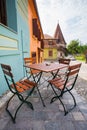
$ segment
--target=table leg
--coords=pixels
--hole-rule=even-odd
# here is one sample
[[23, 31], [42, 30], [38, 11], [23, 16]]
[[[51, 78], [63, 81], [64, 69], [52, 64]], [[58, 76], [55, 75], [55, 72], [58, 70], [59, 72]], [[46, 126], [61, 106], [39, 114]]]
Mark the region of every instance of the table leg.
[[41, 71], [38, 75], [38, 77], [39, 77], [37, 81], [36, 80], [34, 74], [32, 73], [33, 78], [35, 83], [37, 83], [37, 87], [36, 85], [37, 89], [38, 92], [43, 105], [45, 108], [45, 104], [40, 92], [38, 85], [38, 84], [40, 81], [42, 74], [42, 73]]

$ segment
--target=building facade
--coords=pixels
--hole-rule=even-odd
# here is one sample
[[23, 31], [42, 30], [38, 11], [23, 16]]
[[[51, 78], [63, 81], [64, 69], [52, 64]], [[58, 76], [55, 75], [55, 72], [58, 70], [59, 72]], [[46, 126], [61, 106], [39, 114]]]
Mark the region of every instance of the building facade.
[[34, 0], [31, 1], [29, 0], [29, 9], [28, 7], [29, 11], [28, 9], [29, 13], [29, 23], [30, 37], [30, 55], [31, 57], [35, 57], [36, 59], [37, 64], [38, 62], [42, 62], [43, 52], [43, 44], [41, 38], [42, 40], [44, 36], [43, 33], [41, 25], [39, 16], [38, 11], [36, 4], [36, 1]]
[[44, 35], [44, 40], [43, 38], [44, 46], [44, 60], [56, 60], [57, 58], [57, 49], [56, 40], [52, 37], [48, 35]]
[[[38, 50], [42, 50], [41, 47], [41, 42], [38, 41], [39, 40], [34, 41], [32, 39], [31, 32], [32, 30], [30, 22], [31, 18], [31, 13], [32, 11], [32, 15], [34, 19], [36, 16], [34, 18], [33, 13], [34, 15], [36, 11], [37, 13], [37, 8], [33, 8], [33, 6], [36, 6], [36, 4], [35, 0], [32, 0], [30, 4], [30, 1], [31, 0], [0, 0], [0, 63], [2, 63], [10, 65], [12, 68], [12, 69], [14, 76], [15, 81], [19, 80], [21, 78], [25, 75], [25, 70], [23, 66], [24, 65], [24, 61], [23, 58], [26, 57], [30, 57], [32, 52], [33, 51], [37, 53], [37, 45], [35, 49], [31, 47], [35, 45], [34, 44], [38, 44]], [[8, 89], [7, 85], [5, 81], [1, 67], [0, 68], [0, 95], [1, 95], [7, 91], [5, 90], [9, 90]], [[41, 28], [42, 29], [40, 25], [38, 25], [40, 29], [40, 33], [41, 33], [40, 38], [40, 40], [42, 36], [43, 37], [42, 31]], [[40, 20], [38, 20], [38, 24], [40, 24]], [[38, 33], [38, 31], [37, 31], [33, 33]], [[31, 4], [32, 4], [32, 8], [30, 5]], [[37, 20], [39, 17], [38, 15]], [[41, 58], [41, 53], [40, 56]], [[29, 8], [31, 7], [31, 9]], [[37, 41], [37, 43], [35, 42]], [[39, 35], [38, 36], [39, 38]]]
[[53, 60], [56, 60], [61, 57], [64, 57], [65, 55], [66, 47], [66, 43], [64, 38], [59, 24], [57, 26], [53, 37], [46, 34], [44, 37], [43, 42], [44, 40], [44, 59], [47, 60], [51, 60], [49, 59]]

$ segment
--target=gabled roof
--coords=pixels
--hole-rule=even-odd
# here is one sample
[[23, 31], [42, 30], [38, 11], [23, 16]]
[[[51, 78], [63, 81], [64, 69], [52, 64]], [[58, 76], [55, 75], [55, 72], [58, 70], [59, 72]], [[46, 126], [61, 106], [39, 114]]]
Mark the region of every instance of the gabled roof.
[[55, 39], [53, 37], [47, 34], [44, 34], [44, 39]]
[[54, 38], [59, 40], [60, 43], [66, 44], [65, 40], [62, 33], [59, 23], [58, 23], [54, 34]]

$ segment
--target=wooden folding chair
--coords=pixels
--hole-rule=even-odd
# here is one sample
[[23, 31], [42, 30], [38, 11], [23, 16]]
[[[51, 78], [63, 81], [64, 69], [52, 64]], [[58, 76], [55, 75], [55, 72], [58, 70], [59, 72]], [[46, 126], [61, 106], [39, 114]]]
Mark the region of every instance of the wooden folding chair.
[[[33, 75], [35, 77], [37, 77], [40, 72], [40, 71], [32, 69], [31, 70], [27, 67], [25, 67], [26, 73], [27, 78], [29, 78]], [[36, 62], [36, 58], [26, 58], [28, 57], [24, 58], [24, 64], [26, 65], [35, 64]]]
[[[15, 82], [14, 79], [11, 68], [9, 65], [1, 64], [1, 67], [3, 71], [5, 79], [9, 88], [9, 89], [13, 94], [9, 100], [8, 101], [6, 106], [6, 110], [10, 116], [13, 122], [15, 123], [17, 113], [23, 104], [25, 103], [33, 110], [34, 109], [32, 103], [28, 101], [27, 100], [30, 95], [31, 95], [34, 90], [34, 88], [35, 88], [37, 84], [27, 79], [23, 78], [24, 79], [17, 81], [19, 82]], [[9, 107], [9, 103], [13, 100], [11, 99], [16, 95], [21, 102], [17, 108], [15, 112], [15, 114], [12, 114], [8, 108]], [[24, 94], [22, 93], [27, 92], [27, 96], [22, 95]]]
[[[71, 60], [70, 59], [60, 58], [59, 61], [60, 64], [64, 64], [69, 65]], [[59, 77], [63, 76], [64, 78], [65, 74], [66, 70], [67, 72], [67, 66], [66, 68], [59, 70], [58, 75]]]
[[[55, 101], [57, 99], [59, 99], [64, 109], [64, 111], [65, 115], [76, 106], [76, 101], [74, 96], [71, 91], [73, 88], [77, 79], [78, 75], [81, 65], [81, 63], [79, 64], [73, 65], [68, 67], [67, 73], [66, 73], [65, 77], [66, 78], [58, 77], [54, 79], [49, 81], [50, 84], [55, 94], [55, 96], [51, 99], [51, 103]], [[62, 100], [61, 101], [61, 97], [65, 94], [63, 93], [67, 93], [65, 92], [69, 92], [69, 93], [72, 97], [74, 102], [74, 106], [68, 110], [66, 110], [65, 106]], [[60, 90], [60, 94], [58, 94], [55, 88], [58, 88], [56, 89]]]
[[59, 59], [59, 63], [65, 64], [69, 65], [70, 63], [70, 59], [60, 58]]

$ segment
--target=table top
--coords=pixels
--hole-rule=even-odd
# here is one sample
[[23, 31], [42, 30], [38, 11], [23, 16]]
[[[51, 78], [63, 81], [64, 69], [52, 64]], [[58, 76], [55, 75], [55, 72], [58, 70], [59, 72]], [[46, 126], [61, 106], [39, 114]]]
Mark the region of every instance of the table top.
[[53, 63], [41, 63], [35, 64], [37, 63], [29, 65], [28, 64], [23, 66], [25, 66], [25, 67], [37, 70], [45, 72], [49, 72], [53, 71], [67, 67], [69, 66], [65, 64]]

